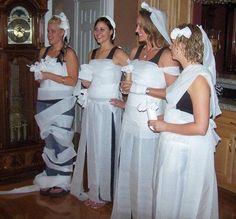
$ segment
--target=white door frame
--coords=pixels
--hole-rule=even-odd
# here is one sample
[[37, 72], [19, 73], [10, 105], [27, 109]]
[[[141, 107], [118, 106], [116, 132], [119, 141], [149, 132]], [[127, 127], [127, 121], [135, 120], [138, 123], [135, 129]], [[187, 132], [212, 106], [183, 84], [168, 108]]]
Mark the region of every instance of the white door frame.
[[49, 45], [47, 35], [47, 27], [49, 19], [52, 17], [52, 0], [48, 0], [47, 6], [48, 10], [45, 15], [44, 19], [45, 23], [45, 28], [44, 26], [45, 31], [44, 35], [45, 35], [44, 39], [45, 39], [44, 43], [47, 48]]

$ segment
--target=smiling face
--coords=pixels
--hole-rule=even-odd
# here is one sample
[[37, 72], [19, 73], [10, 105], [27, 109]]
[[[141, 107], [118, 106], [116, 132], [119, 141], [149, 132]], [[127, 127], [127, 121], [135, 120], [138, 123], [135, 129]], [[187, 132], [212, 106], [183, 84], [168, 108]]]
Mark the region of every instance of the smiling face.
[[99, 21], [96, 25], [94, 29], [94, 36], [98, 44], [102, 44], [108, 41], [111, 41], [111, 37], [113, 32], [113, 30], [110, 30], [106, 23], [102, 21]]
[[59, 21], [54, 20], [54, 21], [48, 23], [47, 35], [50, 46], [51, 45], [58, 43], [63, 41], [64, 30], [59, 27]]
[[142, 17], [140, 16], [138, 16], [136, 27], [136, 30], [135, 31], [138, 37], [139, 42], [147, 42], [148, 38], [148, 36], [144, 30], [143, 25]]

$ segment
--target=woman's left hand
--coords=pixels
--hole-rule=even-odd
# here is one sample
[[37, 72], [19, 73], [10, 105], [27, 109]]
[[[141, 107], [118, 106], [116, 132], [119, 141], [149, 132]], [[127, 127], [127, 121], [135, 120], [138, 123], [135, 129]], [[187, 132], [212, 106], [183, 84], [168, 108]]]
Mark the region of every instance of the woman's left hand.
[[127, 81], [123, 80], [125, 81], [121, 81], [120, 86], [121, 92], [125, 94], [128, 94], [132, 85], [132, 81]]
[[83, 80], [81, 81], [82, 85], [86, 88], [90, 88], [89, 87], [91, 83], [91, 81]]
[[112, 105], [116, 107], [117, 107], [124, 109], [125, 107], [125, 102], [119, 99], [110, 99], [111, 106]]
[[42, 72], [41, 70], [42, 79], [40, 80], [44, 80], [48, 79], [47, 76], [47, 72]]
[[154, 130], [156, 132], [160, 132], [165, 131], [166, 123], [166, 122], [159, 120], [149, 120], [148, 122], [148, 126], [153, 128], [151, 129]]

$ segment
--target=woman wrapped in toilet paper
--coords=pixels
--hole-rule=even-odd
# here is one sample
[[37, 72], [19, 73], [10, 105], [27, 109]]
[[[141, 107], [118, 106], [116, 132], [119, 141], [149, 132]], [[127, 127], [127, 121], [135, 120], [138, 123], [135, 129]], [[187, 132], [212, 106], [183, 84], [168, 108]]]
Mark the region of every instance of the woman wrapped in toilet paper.
[[[165, 93], [159, 92], [163, 90], [172, 83], [173, 83], [179, 73], [179, 67], [177, 63], [173, 61], [168, 46], [170, 42], [166, 28], [165, 17], [164, 12], [148, 6], [146, 3], [142, 3], [140, 12], [137, 21], [136, 31], [141, 46], [137, 47], [132, 50], [129, 64], [133, 66], [132, 77], [132, 81], [125, 80], [121, 82], [121, 90], [128, 95], [122, 122], [121, 133], [119, 143], [119, 167], [117, 184], [112, 214], [112, 219], [128, 219], [132, 218], [137, 219], [152, 219], [152, 212], [153, 202], [152, 182], [154, 159], [154, 151], [158, 144], [158, 134], [154, 133], [147, 125], [149, 119], [147, 111], [153, 110], [155, 118], [163, 112]], [[155, 89], [155, 95], [152, 94]], [[157, 90], [159, 95], [157, 99]]]
[[[121, 77], [121, 67], [127, 64], [128, 57], [122, 49], [114, 45], [115, 31], [115, 23], [111, 17], [104, 16], [97, 19], [94, 26], [94, 36], [99, 46], [98, 48], [93, 50], [89, 55], [90, 59], [89, 64], [85, 64], [81, 65], [81, 70], [79, 76], [84, 87], [83, 91], [83, 97], [80, 103], [84, 109], [83, 110], [82, 122], [80, 139], [78, 153], [75, 165], [71, 188], [71, 193], [83, 201], [85, 205], [94, 208], [99, 208], [104, 206], [106, 202], [110, 202], [113, 200], [114, 186], [116, 176], [117, 162], [117, 143], [120, 131], [122, 114], [123, 110], [113, 105], [112, 100], [121, 101], [121, 94], [119, 88]], [[89, 191], [85, 191], [83, 187], [83, 182], [84, 164], [87, 155], [87, 167], [88, 187]]]
[[213, 120], [220, 113], [216, 92], [214, 87], [216, 78], [215, 61], [211, 44], [204, 30], [200, 26], [189, 24], [185, 24], [177, 27], [171, 33], [171, 37], [173, 41], [171, 48], [173, 58], [179, 61], [183, 67], [183, 71], [173, 85], [167, 88], [166, 94], [167, 103], [164, 115], [164, 120], [157, 120], [149, 121], [149, 125], [152, 126], [155, 131], [160, 132], [159, 144], [156, 151], [156, 164], [154, 170], [154, 208], [154, 218], [159, 219], [165, 218], [172, 219], [184, 219], [182, 218], [195, 219], [210, 218], [215, 219], [219, 218], [218, 211], [218, 207], [217, 186], [214, 165], [214, 157], [215, 147], [219, 140], [219, 138], [215, 131], [216, 126]]
[[64, 195], [70, 188], [71, 177], [73, 169], [73, 159], [76, 154], [73, 143], [72, 142], [74, 134], [72, 127], [74, 115], [74, 106], [77, 98], [73, 95], [78, 76], [78, 60], [75, 51], [68, 46], [69, 38], [69, 22], [64, 13], [53, 16], [48, 23], [48, 34], [47, 34], [50, 46], [40, 50], [39, 61], [30, 66], [30, 70], [35, 74], [35, 79], [39, 81], [40, 85], [38, 89], [37, 108], [37, 114], [35, 118], [40, 129], [40, 134], [42, 139], [45, 140], [45, 145], [42, 156], [46, 166], [44, 171], [35, 177], [34, 183], [40, 187], [40, 193], [43, 195], [57, 196]]

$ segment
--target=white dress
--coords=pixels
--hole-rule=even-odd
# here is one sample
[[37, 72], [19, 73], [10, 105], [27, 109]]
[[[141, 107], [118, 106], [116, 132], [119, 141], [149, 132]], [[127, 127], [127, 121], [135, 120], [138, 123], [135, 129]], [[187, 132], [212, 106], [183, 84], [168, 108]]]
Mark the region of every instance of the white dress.
[[[42, 156], [46, 166], [59, 174], [47, 174], [45, 170], [37, 175], [34, 180], [34, 185], [17, 188], [13, 190], [4, 192], [0, 192], [1, 194], [25, 193], [39, 190], [42, 188], [50, 188], [56, 186], [63, 188], [65, 190], [69, 190], [72, 176], [73, 166], [73, 159], [76, 155], [74, 148], [73, 140], [74, 132], [72, 128], [73, 125], [74, 115], [64, 115], [64, 113], [72, 109], [75, 104], [77, 99], [75, 95], [77, 91], [75, 87], [70, 86], [58, 83], [51, 80], [42, 80], [38, 89], [38, 101], [61, 99], [59, 101], [36, 114], [35, 118], [40, 130], [40, 135], [42, 139], [46, 139], [51, 134], [57, 143], [51, 148], [45, 145]], [[57, 62], [57, 58], [48, 56], [45, 51], [45, 58], [40, 59], [40, 63], [44, 66], [45, 71], [51, 72], [56, 75], [67, 76], [67, 72], [66, 63]]]
[[[44, 171], [36, 176], [34, 180], [34, 184], [39, 185], [40, 188], [45, 188], [57, 186], [69, 191], [73, 166], [73, 159], [76, 155], [76, 154], [72, 140], [73, 140], [74, 132], [72, 128], [74, 117], [74, 115], [64, 115], [64, 113], [70, 110], [74, 107], [77, 98], [73, 95], [75, 91], [74, 87], [58, 83], [51, 80], [42, 80], [38, 89], [38, 101], [52, 100], [61, 99], [59, 101], [35, 115], [35, 118], [40, 129], [40, 135], [42, 139], [46, 139], [50, 135], [52, 136], [56, 143], [49, 146], [46, 144], [43, 151], [42, 157], [47, 167], [57, 173], [47, 173]], [[44, 65], [45, 71], [51, 72], [56, 75], [67, 76], [67, 72], [66, 63], [57, 62], [57, 58], [51, 57], [47, 55], [41, 62]]]
[[[121, 66], [115, 65], [111, 59], [94, 59], [82, 68], [89, 74], [90, 70], [92, 81], [87, 93], [87, 102], [84, 109], [82, 119], [82, 128], [77, 156], [71, 187], [71, 193], [81, 200], [89, 199], [96, 202], [111, 201], [113, 199], [115, 171], [117, 164], [116, 158], [117, 150], [116, 146], [120, 131], [121, 123], [122, 109], [112, 106], [109, 102], [111, 98], [120, 98], [119, 84], [121, 77]], [[89, 192], [85, 194], [83, 186], [83, 174], [85, 157], [86, 157], [85, 153], [87, 150], [87, 156], [88, 184]], [[82, 76], [85, 72], [81, 72]]]
[[[148, 219], [152, 217], [152, 207], [153, 209], [152, 200], [152, 187], [153, 169], [155, 148], [157, 145], [158, 139], [158, 135], [150, 130], [147, 124], [148, 120], [147, 112], [138, 111], [139, 106], [149, 101], [158, 103], [160, 108], [157, 114], [162, 114], [163, 100], [145, 95], [129, 93], [122, 122], [122, 126], [119, 144], [119, 167], [117, 184], [112, 214], [112, 219], [130, 219], [132, 214], [132, 219]], [[178, 67], [173, 67], [159, 68], [157, 64], [150, 61], [145, 61], [136, 59], [130, 62], [134, 67], [134, 71], [132, 73], [132, 81], [138, 84], [154, 88], [165, 88], [166, 86], [164, 72], [179, 72]]]
[[[218, 135], [214, 131], [215, 126], [214, 121], [210, 119], [208, 131], [205, 136], [193, 135], [195, 136], [188, 136], [166, 132], [161, 132], [159, 142], [156, 154], [156, 161], [154, 173], [154, 181], [155, 219], [218, 219], [218, 209], [217, 186], [214, 165], [214, 155], [215, 147], [219, 139]], [[194, 65], [186, 67], [174, 84], [167, 89], [167, 104], [164, 116], [164, 120], [169, 123], [182, 124], [188, 123], [194, 121], [193, 115], [176, 109], [176, 105], [180, 99], [198, 75], [203, 75], [207, 80], [211, 89], [211, 114], [214, 118], [219, 112], [219, 108], [214, 88], [211, 81], [210, 75], [202, 65]]]

